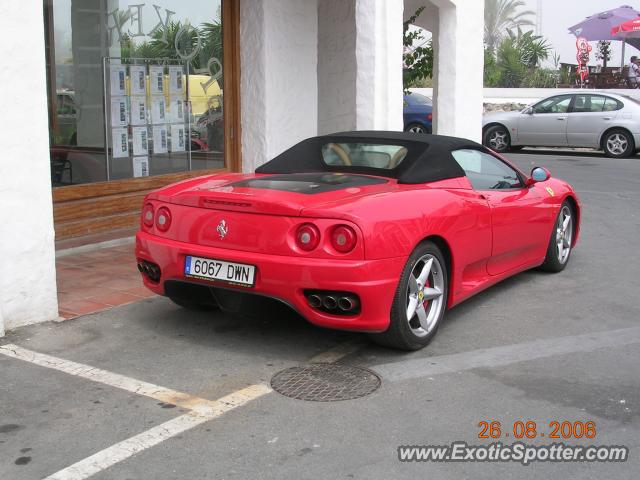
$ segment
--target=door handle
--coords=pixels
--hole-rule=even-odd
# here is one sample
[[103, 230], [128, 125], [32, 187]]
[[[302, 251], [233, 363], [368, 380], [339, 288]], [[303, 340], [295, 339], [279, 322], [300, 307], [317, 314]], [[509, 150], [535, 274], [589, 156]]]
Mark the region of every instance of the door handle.
[[604, 120], [610, 120], [613, 118], [611, 117], [603, 117]]
[[565, 119], [564, 117], [558, 117], [557, 120], [562, 121], [566, 120]]

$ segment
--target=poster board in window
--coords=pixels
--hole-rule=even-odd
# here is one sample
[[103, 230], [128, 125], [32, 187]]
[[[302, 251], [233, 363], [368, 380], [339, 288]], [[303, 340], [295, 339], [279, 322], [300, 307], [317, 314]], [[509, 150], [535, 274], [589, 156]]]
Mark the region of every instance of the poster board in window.
[[187, 101], [188, 89], [188, 76], [185, 65], [172, 60], [162, 59], [132, 59], [105, 57], [103, 61], [104, 75], [104, 100], [106, 162], [107, 180], [186, 171], [191, 171], [191, 118]]

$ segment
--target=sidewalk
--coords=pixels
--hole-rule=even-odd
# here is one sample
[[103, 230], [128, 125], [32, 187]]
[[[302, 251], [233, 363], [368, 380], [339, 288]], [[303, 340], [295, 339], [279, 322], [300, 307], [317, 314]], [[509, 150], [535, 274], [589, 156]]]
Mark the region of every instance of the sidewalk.
[[142, 281], [136, 267], [133, 241], [127, 244], [106, 248], [98, 248], [94, 250], [67, 254], [56, 259], [59, 315], [65, 319], [71, 318], [103, 310], [137, 301], [155, 295], [142, 285]]

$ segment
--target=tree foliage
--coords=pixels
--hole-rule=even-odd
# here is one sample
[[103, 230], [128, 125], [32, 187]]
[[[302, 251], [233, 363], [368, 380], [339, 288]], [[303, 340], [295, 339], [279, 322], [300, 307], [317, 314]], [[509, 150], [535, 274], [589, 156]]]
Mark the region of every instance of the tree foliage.
[[515, 31], [509, 30], [498, 46], [495, 53], [485, 46], [485, 69], [484, 74], [485, 86], [510, 88], [525, 87], [553, 87], [557, 81], [557, 74], [552, 70], [540, 68], [540, 63], [549, 58], [551, 47], [545, 38], [534, 35], [532, 31], [523, 32], [519, 26]]
[[532, 19], [528, 18], [536, 13], [529, 10], [523, 11], [519, 11], [526, 3], [522, 0], [485, 0], [484, 22], [484, 41], [485, 45], [490, 51], [495, 52], [496, 48], [504, 38], [505, 32], [521, 26], [533, 25]]
[[[421, 30], [411, 30], [410, 28], [423, 11], [425, 7], [420, 7], [412, 16], [403, 23], [403, 83], [404, 91], [407, 92], [409, 88], [418, 84], [425, 78], [432, 77], [433, 73], [433, 48], [431, 40], [425, 41]], [[414, 45], [419, 42], [423, 42], [416, 47]]]
[[508, 30], [508, 38], [503, 39], [500, 48], [507, 44], [512, 45], [519, 53], [520, 59], [525, 66], [529, 68], [536, 68], [542, 61], [547, 59], [551, 50], [549, 43], [543, 37], [534, 35], [532, 31], [522, 32], [521, 28], [517, 26], [517, 31]]
[[498, 73], [500, 78], [500, 87], [510, 88], [519, 87], [527, 74], [528, 70], [527, 65], [522, 60], [522, 52], [516, 42], [511, 38], [507, 38], [502, 41], [498, 47], [496, 64], [498, 69]]
[[494, 53], [485, 47], [484, 54], [484, 87], [499, 87], [501, 78]]
[[197, 52], [190, 61], [191, 71], [206, 68], [208, 61], [212, 58], [216, 58], [222, 63], [222, 27], [219, 21], [213, 21], [196, 27], [179, 22], [170, 22], [164, 30], [158, 29], [151, 32], [150, 40], [137, 44], [126, 33], [121, 40], [121, 57], [127, 58], [172, 59], [181, 60], [177, 47], [184, 55], [190, 56], [193, 52]]

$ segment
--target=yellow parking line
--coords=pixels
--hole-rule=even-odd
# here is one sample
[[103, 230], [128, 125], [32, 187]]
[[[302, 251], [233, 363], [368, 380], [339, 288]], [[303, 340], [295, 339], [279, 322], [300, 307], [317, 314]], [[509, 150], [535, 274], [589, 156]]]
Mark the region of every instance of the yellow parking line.
[[14, 344], [0, 345], [0, 354], [103, 384], [184, 408], [189, 409], [189, 413], [182, 415], [111, 446], [49, 476], [44, 480], [83, 480], [103, 470], [159, 443], [203, 423], [214, 419], [272, 391], [267, 384], [255, 384], [229, 394], [217, 400], [212, 401], [93, 367], [25, 349]]
[[363, 340], [358, 339], [342, 343], [334, 347], [311, 358], [307, 363], [334, 363], [362, 348], [367, 343]]
[[202, 405], [196, 404], [193, 411], [170, 420], [98, 452], [45, 478], [44, 480], [83, 480], [166, 440], [182, 433], [203, 423], [219, 417], [228, 412], [272, 391], [269, 386], [262, 384], [256, 384], [230, 394], [215, 401], [205, 401]]
[[117, 388], [136, 394], [145, 396], [166, 403], [192, 410], [201, 409], [207, 406], [211, 408], [217, 407], [217, 403], [209, 400], [167, 388], [101, 369], [29, 350], [13, 344], [0, 346], [0, 354], [25, 361], [33, 364], [63, 372], [75, 376]]
[[[209, 400], [83, 364], [26, 349], [13, 344], [0, 345], [0, 354], [10, 357], [120, 389], [190, 410], [189, 413], [184, 414], [102, 450], [47, 477], [43, 480], [83, 480], [166, 440], [208, 421], [215, 419], [234, 409], [273, 391], [268, 384], [255, 384], [229, 394], [217, 400]], [[333, 363], [360, 349], [365, 343], [360, 339], [340, 344], [310, 359], [308, 363]]]

